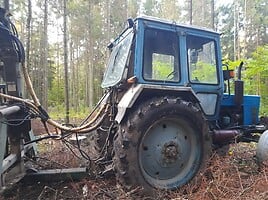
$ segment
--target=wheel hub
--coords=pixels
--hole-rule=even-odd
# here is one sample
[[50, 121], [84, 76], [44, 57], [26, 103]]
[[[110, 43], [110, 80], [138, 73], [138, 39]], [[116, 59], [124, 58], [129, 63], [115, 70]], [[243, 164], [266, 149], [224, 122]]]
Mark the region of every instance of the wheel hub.
[[170, 142], [164, 144], [164, 145], [162, 149], [162, 159], [163, 163], [168, 164], [175, 163], [178, 158], [179, 153], [178, 144], [177, 145], [174, 141], [170, 141]]
[[196, 140], [192, 137], [191, 130], [185, 123], [175, 119], [166, 119], [158, 122], [151, 126], [151, 127], [146, 133], [141, 143], [139, 156], [140, 164], [145, 176], [147, 176], [149, 180], [171, 180], [180, 177], [184, 176], [188, 171], [195, 156], [195, 152], [191, 149], [196, 146]]

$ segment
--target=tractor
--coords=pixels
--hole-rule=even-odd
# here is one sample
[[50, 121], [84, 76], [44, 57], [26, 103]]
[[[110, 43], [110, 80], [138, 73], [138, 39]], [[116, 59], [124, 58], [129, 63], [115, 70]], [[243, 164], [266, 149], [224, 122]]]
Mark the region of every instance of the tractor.
[[[243, 83], [241, 76], [243, 62], [237, 69], [238, 78], [234, 81], [234, 95], [231, 88], [234, 71], [229, 69], [228, 65], [223, 65], [220, 47], [220, 34], [207, 29], [178, 24], [174, 22], [147, 16], [141, 16], [134, 19], [128, 19], [127, 28], [112, 42], [108, 46], [110, 56], [101, 86], [106, 92], [88, 117], [77, 127], [66, 127], [52, 120], [41, 105], [33, 90], [24, 61], [24, 53], [23, 46], [8, 23], [4, 23], [7, 17], [2, 17], [0, 40], [0, 60], [3, 82], [0, 95], [2, 99], [1, 116], [3, 120], [9, 121], [21, 115], [20, 119], [39, 117], [44, 124], [50, 124], [61, 130], [60, 135], [50, 135], [46, 138], [55, 138], [60, 139], [70, 134], [83, 134], [89, 137], [88, 155], [102, 175], [111, 172], [115, 174], [119, 182], [126, 186], [142, 186], [145, 190], [162, 189], [175, 189], [197, 179], [204, 169], [213, 149], [228, 145], [233, 142], [258, 142], [261, 135], [261, 142], [258, 148], [260, 157], [266, 159], [268, 151], [265, 144], [267, 140], [267, 127], [259, 121], [260, 96], [244, 95]], [[27, 133], [31, 129], [28, 120], [22, 120], [14, 129], [12, 123], [5, 123], [6, 129], [1, 130], [2, 134], [6, 134], [8, 138], [20, 135], [21, 144], [37, 143], [37, 139], [33, 139]], [[22, 70], [28, 90], [32, 100], [23, 99], [20, 93], [21, 75]]]

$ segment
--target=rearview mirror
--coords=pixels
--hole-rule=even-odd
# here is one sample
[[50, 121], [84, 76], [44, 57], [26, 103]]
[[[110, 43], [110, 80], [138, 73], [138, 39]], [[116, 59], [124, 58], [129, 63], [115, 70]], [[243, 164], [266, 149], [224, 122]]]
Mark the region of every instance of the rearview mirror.
[[191, 49], [190, 54], [190, 62], [193, 64], [197, 63], [198, 59], [198, 51], [194, 49]]

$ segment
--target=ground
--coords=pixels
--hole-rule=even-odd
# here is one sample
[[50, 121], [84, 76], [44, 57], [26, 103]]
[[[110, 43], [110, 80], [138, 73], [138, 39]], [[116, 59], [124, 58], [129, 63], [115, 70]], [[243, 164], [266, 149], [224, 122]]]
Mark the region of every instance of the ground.
[[[70, 181], [51, 183], [37, 183], [33, 184], [20, 182], [4, 193], [0, 199], [15, 200], [24, 200], [36, 199], [40, 200], [49, 199], [58, 199], [60, 200], [71, 199], [142, 199], [146, 200], [153, 199], [190, 200], [225, 200], [236, 199], [251, 200], [268, 199], [268, 167], [258, 165], [255, 158], [255, 144], [249, 144], [241, 143], [231, 145], [227, 155], [221, 156], [214, 151], [212, 155], [200, 182], [195, 185], [189, 185], [174, 191], [157, 191], [154, 197], [141, 195], [140, 188], [134, 188], [129, 191], [124, 191], [122, 186], [118, 184], [113, 176], [106, 178], [93, 178], [92, 176], [79, 181]], [[74, 155], [61, 141], [49, 140], [38, 143], [40, 154], [38, 160], [38, 168], [55, 168], [78, 167], [88, 165], [88, 162], [83, 159], [77, 158], [78, 154]]]

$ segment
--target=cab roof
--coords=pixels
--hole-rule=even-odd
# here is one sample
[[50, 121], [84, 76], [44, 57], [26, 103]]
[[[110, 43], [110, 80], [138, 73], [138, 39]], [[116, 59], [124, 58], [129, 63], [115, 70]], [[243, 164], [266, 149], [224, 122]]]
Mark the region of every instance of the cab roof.
[[142, 16], [138, 16], [134, 21], [145, 21], [154, 23], [158, 23], [166, 25], [171, 25], [180, 28], [195, 30], [200, 31], [207, 32], [211, 34], [214, 34], [219, 35], [221, 34], [211, 29], [197, 26], [193, 25], [189, 25], [180, 23], [178, 23], [174, 21], [169, 20], [155, 17], [144, 15], [140, 15]]

